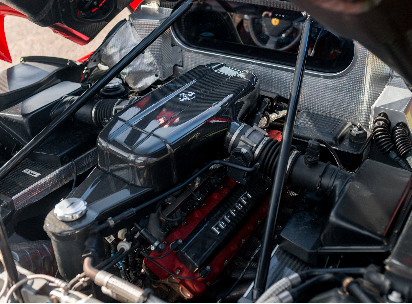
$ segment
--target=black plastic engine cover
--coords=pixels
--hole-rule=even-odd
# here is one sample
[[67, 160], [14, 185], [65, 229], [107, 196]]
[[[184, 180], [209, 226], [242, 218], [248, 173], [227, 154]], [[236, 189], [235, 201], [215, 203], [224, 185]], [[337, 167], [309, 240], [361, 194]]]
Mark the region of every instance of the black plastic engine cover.
[[153, 189], [157, 192], [170, 187], [183, 180], [196, 169], [223, 153], [224, 140], [226, 132], [232, 121], [240, 120], [256, 102], [259, 93], [257, 78], [253, 73], [233, 69], [221, 64], [212, 64], [204, 66], [199, 66], [139, 99], [135, 103], [116, 115], [100, 134], [98, 140], [98, 147], [99, 167], [103, 170], [120, 178], [130, 184], [142, 187], [148, 187]]
[[0, 73], [0, 112], [13, 106], [27, 98], [52, 86], [62, 81], [80, 82], [82, 67], [69, 60], [58, 58], [37, 56], [21, 57], [21, 62], [18, 64], [5, 70]]
[[22, 62], [0, 73], [0, 143], [3, 147], [0, 152], [0, 157], [8, 159], [12, 156], [12, 152], [18, 150], [29, 141], [51, 122], [50, 113], [57, 99], [66, 94], [70, 94], [75, 91], [79, 91], [82, 70], [82, 66], [68, 60], [50, 57], [41, 57], [34, 56], [22, 58]]

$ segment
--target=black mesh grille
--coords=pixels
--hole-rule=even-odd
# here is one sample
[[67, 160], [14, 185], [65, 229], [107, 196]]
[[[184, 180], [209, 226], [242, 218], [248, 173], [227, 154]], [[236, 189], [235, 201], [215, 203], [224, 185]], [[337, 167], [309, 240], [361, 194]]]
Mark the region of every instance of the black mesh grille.
[[12, 170], [5, 179], [3, 179], [0, 185], [0, 193], [12, 197], [25, 189], [29, 186], [37, 182], [56, 170], [61, 167], [60, 166], [43, 163], [37, 163], [32, 161], [28, 159], [25, 159]]

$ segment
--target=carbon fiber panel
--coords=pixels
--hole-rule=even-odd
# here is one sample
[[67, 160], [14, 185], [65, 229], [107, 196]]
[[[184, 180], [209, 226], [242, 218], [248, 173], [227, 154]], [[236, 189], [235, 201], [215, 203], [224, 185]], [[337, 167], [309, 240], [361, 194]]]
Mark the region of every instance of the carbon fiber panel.
[[[392, 77], [392, 70], [380, 60], [360, 44], [355, 41], [355, 56], [351, 65], [341, 73], [323, 73], [307, 70], [303, 79], [299, 108], [345, 120], [360, 122], [366, 127], [368, 124], [372, 106]], [[196, 66], [214, 62], [222, 62], [233, 68], [251, 71], [259, 77], [262, 93], [277, 94], [288, 99], [290, 92], [290, 88], [293, 76], [294, 68], [269, 63], [216, 53], [193, 49], [186, 46], [174, 37], [183, 50], [183, 68], [177, 67], [177, 75], [182, 74]]]
[[235, 2], [249, 4], [253, 4], [263, 6], [271, 7], [285, 10], [296, 11], [302, 11], [294, 4], [289, 2], [276, 0], [230, 0], [231, 2]]
[[0, 189], [0, 193], [4, 194], [12, 198], [15, 205], [16, 210], [21, 209], [39, 200], [58, 188], [72, 180], [76, 171], [78, 175], [83, 173], [90, 168], [97, 164], [97, 153], [95, 148], [79, 157], [73, 162], [61, 167], [46, 164], [36, 163], [27, 159], [18, 165], [2, 182]]
[[[276, 8], [293, 11], [302, 11], [294, 4], [289, 2], [277, 0], [230, 0], [231, 2], [235, 2], [249, 4], [259, 5], [263, 6]], [[162, 7], [172, 8], [176, 5], [176, 1], [162, 1], [160, 2]]]
[[158, 192], [178, 183], [193, 173], [193, 169], [217, 158], [221, 150], [226, 132], [231, 122], [243, 118], [252, 105], [256, 103], [259, 92], [259, 85], [254, 74], [230, 68], [221, 64], [213, 64], [206, 66], [199, 66], [144, 96], [121, 112], [110, 121], [99, 135], [97, 142], [99, 153], [99, 168], [120, 178], [128, 183], [140, 187], [151, 188]]

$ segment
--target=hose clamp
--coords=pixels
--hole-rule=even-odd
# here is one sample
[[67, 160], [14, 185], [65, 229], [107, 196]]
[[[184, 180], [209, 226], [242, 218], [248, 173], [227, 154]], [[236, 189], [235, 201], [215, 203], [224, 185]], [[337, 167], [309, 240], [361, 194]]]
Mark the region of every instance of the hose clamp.
[[112, 217], [110, 217], [107, 219], [107, 223], [111, 226], [109, 227], [114, 227], [115, 225], [115, 223]]
[[91, 114], [92, 121], [94, 125], [98, 126], [98, 125], [95, 119], [96, 108], [97, 106], [100, 102], [99, 100], [98, 102], [96, 102], [93, 106]]
[[232, 146], [235, 140], [240, 132], [244, 127], [245, 126], [243, 123], [242, 125], [238, 127], [238, 128], [233, 135], [230, 141], [228, 148], [228, 152], [230, 153], [232, 149]]
[[257, 160], [260, 153], [263, 148], [266, 144], [269, 139], [269, 137], [265, 136], [263, 140], [260, 142], [255, 151], [254, 155], [254, 159]]
[[348, 293], [347, 288], [350, 283], [354, 281], [355, 280], [351, 277], [346, 278], [343, 282], [342, 285], [342, 286], [344, 290], [345, 293]]

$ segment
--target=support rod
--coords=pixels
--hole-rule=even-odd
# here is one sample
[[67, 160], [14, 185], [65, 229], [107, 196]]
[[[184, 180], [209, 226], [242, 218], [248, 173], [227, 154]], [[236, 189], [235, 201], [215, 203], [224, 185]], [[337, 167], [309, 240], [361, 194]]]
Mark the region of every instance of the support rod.
[[287, 166], [293, 135], [293, 131], [297, 113], [297, 109], [302, 81], [307, 55], [309, 34], [312, 20], [309, 15], [304, 22], [303, 31], [300, 44], [291, 91], [287, 115], [282, 135], [282, 143], [278, 163], [273, 181], [273, 185], [270, 199], [265, 232], [262, 241], [262, 247], [252, 295], [254, 303], [261, 295], [265, 289], [270, 260], [270, 255], [272, 251], [273, 240], [275, 232], [279, 206], [283, 189]]
[[6, 176], [11, 170], [32, 152], [41, 144], [59, 127], [70, 117], [76, 113], [80, 108], [92, 98], [139, 55], [143, 53], [148, 46], [149, 46], [162, 34], [183, 14], [190, 9], [193, 3], [193, 0], [187, 0], [178, 8], [160, 25], [147, 36], [115, 65], [101, 78], [91, 87], [78, 98], [73, 104], [57, 117], [28, 143], [6, 163], [0, 168], [0, 180]]
[[[10, 287], [18, 282], [18, 274], [8, 241], [8, 236], [2, 219], [0, 216], [0, 251], [3, 258], [3, 264], [8, 276], [10, 280]], [[23, 302], [23, 298], [19, 289], [17, 289], [14, 293], [16, 300], [21, 303]]]

